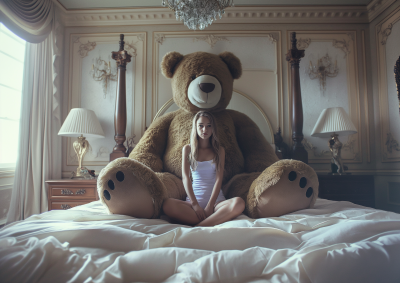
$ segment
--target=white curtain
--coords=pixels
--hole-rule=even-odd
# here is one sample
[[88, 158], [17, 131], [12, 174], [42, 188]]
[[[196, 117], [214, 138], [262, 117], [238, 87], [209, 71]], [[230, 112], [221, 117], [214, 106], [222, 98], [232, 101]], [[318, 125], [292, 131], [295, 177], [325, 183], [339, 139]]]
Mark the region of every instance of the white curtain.
[[[15, 221], [22, 220], [34, 214], [40, 213], [48, 210], [45, 180], [61, 178], [61, 139], [57, 134], [61, 125], [60, 119], [61, 115], [59, 102], [60, 98], [59, 90], [60, 86], [59, 74], [60, 66], [60, 48], [61, 42], [56, 38], [60, 38], [59, 23], [55, 21], [55, 10], [51, 8], [51, 14], [50, 31], [40, 43], [26, 43], [25, 62], [23, 78], [22, 97], [18, 158], [16, 167], [11, 201], [7, 219], [7, 224]], [[33, 1], [21, 0], [13, 0], [14, 3], [25, 3], [25, 8], [30, 5], [26, 2], [38, 4], [33, 6], [37, 10], [41, 10], [36, 6], [43, 2], [48, 5], [52, 1], [42, 0]], [[38, 28], [32, 35], [36, 40], [44, 35], [45, 28]], [[21, 18], [11, 20], [14, 22], [22, 22]], [[46, 19], [42, 18], [39, 22], [48, 23]], [[25, 38], [19, 34], [23, 38], [28, 41], [33, 38]], [[13, 17], [17, 17], [18, 13], [14, 12]], [[32, 30], [25, 29], [29, 34]], [[7, 25], [7, 21], [3, 23]]]
[[49, 35], [52, 30], [52, 26], [54, 15], [54, 5], [52, 0], [0, 0], [0, 21], [10, 30], [15, 34], [27, 41], [33, 43], [38, 43], [43, 41]]

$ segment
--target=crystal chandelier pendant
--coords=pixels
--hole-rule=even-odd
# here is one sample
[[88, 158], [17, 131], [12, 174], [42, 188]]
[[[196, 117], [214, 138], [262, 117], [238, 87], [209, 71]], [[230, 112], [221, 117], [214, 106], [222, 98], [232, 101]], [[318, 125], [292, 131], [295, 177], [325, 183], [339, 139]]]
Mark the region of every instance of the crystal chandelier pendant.
[[223, 14], [225, 13], [225, 8], [234, 6], [233, 0], [162, 0], [162, 6], [167, 7], [174, 11], [175, 11], [176, 19], [183, 21], [186, 26], [190, 29], [195, 30], [199, 29], [202, 30], [212, 23], [218, 16], [221, 20]]

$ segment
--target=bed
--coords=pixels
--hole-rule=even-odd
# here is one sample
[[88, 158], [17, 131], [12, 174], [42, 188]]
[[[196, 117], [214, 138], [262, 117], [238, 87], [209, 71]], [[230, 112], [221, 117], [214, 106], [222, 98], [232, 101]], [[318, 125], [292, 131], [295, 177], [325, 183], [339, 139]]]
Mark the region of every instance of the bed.
[[32, 216], [24, 221], [16, 222], [0, 230], [0, 282], [264, 282], [352, 282], [400, 282], [400, 215], [357, 205], [347, 202], [340, 202], [318, 199], [314, 209], [308, 209], [275, 218], [251, 219], [244, 215], [226, 223], [210, 228], [195, 228], [170, 223], [163, 219], [138, 219], [121, 215], [108, 215], [99, 200], [67, 210], [55, 210]]
[[[338, 202], [318, 198], [314, 208], [299, 211], [279, 217], [252, 219], [242, 214], [233, 220], [214, 227], [203, 228], [172, 224], [166, 218], [156, 219], [140, 219], [122, 215], [109, 215], [99, 200], [66, 210], [52, 210], [6, 226], [0, 229], [0, 282], [266, 282], [400, 282], [400, 214], [364, 207], [348, 202]], [[247, 95], [235, 91], [237, 105], [248, 105], [248, 111], [256, 116], [251, 118], [257, 121], [267, 139], [273, 144], [274, 133], [266, 115]], [[302, 114], [298, 80], [293, 80], [292, 87], [294, 129], [296, 133], [296, 143], [301, 143]], [[169, 101], [160, 110], [159, 115], [174, 110], [173, 102]], [[299, 75], [292, 65], [292, 79]]]

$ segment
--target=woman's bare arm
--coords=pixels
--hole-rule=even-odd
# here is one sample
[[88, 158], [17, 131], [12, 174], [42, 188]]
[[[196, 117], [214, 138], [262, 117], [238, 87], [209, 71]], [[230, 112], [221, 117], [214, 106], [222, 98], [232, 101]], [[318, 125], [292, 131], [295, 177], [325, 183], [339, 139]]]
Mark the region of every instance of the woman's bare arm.
[[198, 203], [193, 190], [192, 183], [190, 177], [190, 166], [188, 158], [190, 151], [190, 145], [185, 145], [182, 150], [182, 179], [185, 190], [191, 202], [192, 207], [195, 211], [200, 221], [204, 220], [206, 217], [205, 213], [203, 208], [200, 207]]
[[212, 213], [216, 201], [220, 192], [222, 184], [224, 170], [225, 158], [225, 149], [221, 146], [219, 150], [220, 152], [219, 168], [216, 172], [216, 179], [210, 199], [207, 205], [208, 207], [212, 208]]

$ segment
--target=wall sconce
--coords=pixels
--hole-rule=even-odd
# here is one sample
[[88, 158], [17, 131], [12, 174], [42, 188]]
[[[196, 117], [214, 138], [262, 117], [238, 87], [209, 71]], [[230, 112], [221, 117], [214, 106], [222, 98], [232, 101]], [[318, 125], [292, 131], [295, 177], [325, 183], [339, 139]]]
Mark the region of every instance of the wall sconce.
[[103, 97], [106, 98], [108, 84], [109, 80], [114, 81], [116, 81], [117, 77], [116, 69], [112, 69], [111, 67], [110, 60], [108, 63], [100, 58], [95, 58], [95, 64], [92, 64], [92, 69], [90, 73], [95, 81], [97, 81], [102, 82], [103, 92]]
[[310, 64], [308, 70], [306, 71], [310, 78], [311, 79], [319, 79], [320, 85], [320, 90], [322, 90], [324, 94], [325, 93], [326, 87], [326, 78], [329, 77], [336, 77], [338, 73], [337, 62], [337, 60], [335, 60], [335, 65], [332, 64], [331, 59], [327, 53], [325, 56], [317, 60], [317, 65], [312, 65], [312, 63], [310, 60]]

